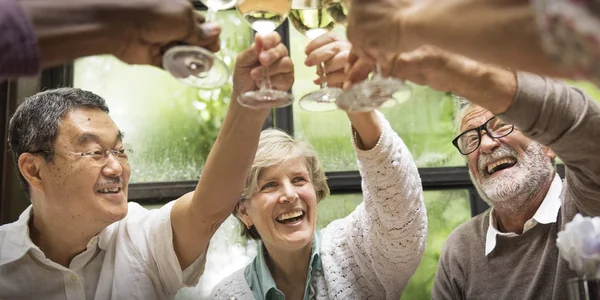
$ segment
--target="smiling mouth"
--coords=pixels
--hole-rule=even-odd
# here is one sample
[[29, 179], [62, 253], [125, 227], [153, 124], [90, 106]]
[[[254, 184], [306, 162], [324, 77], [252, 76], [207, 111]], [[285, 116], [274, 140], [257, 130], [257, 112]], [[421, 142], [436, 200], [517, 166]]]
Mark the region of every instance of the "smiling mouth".
[[297, 212], [285, 213], [280, 215], [276, 218], [277, 222], [284, 224], [292, 223], [297, 222], [303, 219], [305, 215], [306, 214], [302, 211], [295, 211]]
[[121, 192], [122, 189], [119, 187], [115, 187], [117, 188], [107, 188], [99, 190], [97, 190], [98, 193], [105, 194], [115, 194]]
[[491, 175], [499, 171], [513, 167], [517, 162], [518, 161], [514, 158], [504, 158], [489, 164], [486, 166], [485, 171], [487, 175]]

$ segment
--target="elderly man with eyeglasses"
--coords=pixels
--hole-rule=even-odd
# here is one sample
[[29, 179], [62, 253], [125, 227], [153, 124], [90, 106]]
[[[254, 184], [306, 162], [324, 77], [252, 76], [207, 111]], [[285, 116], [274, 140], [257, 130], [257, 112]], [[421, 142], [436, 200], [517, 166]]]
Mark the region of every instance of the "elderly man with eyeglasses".
[[[18, 108], [10, 122], [9, 141], [24, 189], [32, 205], [23, 212], [17, 221], [0, 227], [0, 299], [43, 299], [47, 300], [172, 299], [180, 287], [196, 285], [203, 272], [207, 248], [211, 237], [235, 207], [243, 190], [246, 177], [252, 163], [263, 124], [270, 112], [270, 108], [251, 109], [240, 106], [236, 101], [231, 101], [227, 114], [195, 190], [155, 210], [148, 210], [127, 200], [131, 169], [128, 156], [131, 152], [124, 143], [123, 134], [108, 114], [109, 110], [104, 100], [91, 92], [71, 88], [43, 91], [28, 98]], [[269, 65], [273, 88], [287, 92], [293, 81], [293, 64], [277, 32], [256, 37], [252, 46], [239, 54], [233, 77], [232, 100], [241, 93], [258, 89], [259, 81], [250, 76]], [[248, 149], [243, 154], [236, 149]]]
[[[576, 276], [569, 268], [567, 262], [560, 258], [556, 244], [557, 233], [578, 213], [600, 216], [600, 109], [597, 103], [582, 91], [559, 81], [521, 72], [516, 72], [484, 64], [431, 47], [425, 47], [395, 56], [390, 72], [392, 76], [422, 84], [460, 96], [456, 120], [458, 135], [453, 143], [461, 154], [465, 156], [472, 181], [481, 196], [492, 208], [459, 226], [451, 233], [443, 249], [435, 279], [432, 295], [432, 299], [567, 299], [567, 279]], [[566, 166], [566, 177], [563, 182], [556, 172], [554, 157], [559, 157]]]

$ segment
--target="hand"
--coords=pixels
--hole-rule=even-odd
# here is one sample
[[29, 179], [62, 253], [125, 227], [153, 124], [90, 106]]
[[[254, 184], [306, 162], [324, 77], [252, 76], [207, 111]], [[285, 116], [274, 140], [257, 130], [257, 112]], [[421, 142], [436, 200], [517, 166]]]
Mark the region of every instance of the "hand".
[[128, 17], [130, 23], [134, 24], [130, 30], [119, 28], [115, 30], [126, 30], [125, 39], [114, 55], [128, 64], [150, 64], [158, 67], [162, 66], [162, 55], [165, 50], [177, 43], [203, 47], [216, 53], [220, 48], [219, 35], [222, 29], [215, 23], [205, 23], [204, 18], [195, 11], [190, 1], [186, 0], [153, 0], [148, 2], [144, 6]]
[[264, 35], [256, 34], [254, 45], [237, 55], [233, 78], [233, 95], [239, 95], [245, 92], [258, 89], [264, 76], [265, 68], [268, 70], [268, 75], [271, 81], [271, 88], [276, 90], [287, 91], [290, 89], [294, 81], [294, 69], [292, 61], [288, 55], [288, 51], [285, 45], [281, 44], [281, 37], [275, 32]]
[[408, 13], [414, 5], [411, 0], [351, 0], [347, 29], [347, 37], [354, 47], [356, 53], [360, 56], [369, 56], [376, 58], [392, 53], [396, 54], [400, 52], [411, 50], [417, 46], [413, 44], [410, 38], [405, 35], [411, 32], [403, 32], [402, 27], [409, 15]]
[[341, 87], [345, 77], [344, 68], [348, 60], [350, 50], [352, 46], [348, 41], [342, 40], [334, 33], [330, 32], [320, 36], [312, 41], [306, 46], [305, 51], [307, 57], [305, 61], [305, 65], [310, 66], [317, 66], [317, 74], [319, 78], [315, 79], [314, 83], [319, 85], [323, 83], [322, 80], [326, 80], [329, 87]]

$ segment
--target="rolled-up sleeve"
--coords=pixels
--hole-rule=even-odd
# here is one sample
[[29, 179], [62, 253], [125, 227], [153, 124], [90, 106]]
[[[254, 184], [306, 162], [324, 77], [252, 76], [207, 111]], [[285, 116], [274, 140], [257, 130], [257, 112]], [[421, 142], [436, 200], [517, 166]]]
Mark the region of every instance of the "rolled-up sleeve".
[[17, 0], [0, 0], [0, 82], [8, 78], [22, 76], [28, 76], [36, 74], [40, 67], [40, 55], [36, 38], [32, 24]]

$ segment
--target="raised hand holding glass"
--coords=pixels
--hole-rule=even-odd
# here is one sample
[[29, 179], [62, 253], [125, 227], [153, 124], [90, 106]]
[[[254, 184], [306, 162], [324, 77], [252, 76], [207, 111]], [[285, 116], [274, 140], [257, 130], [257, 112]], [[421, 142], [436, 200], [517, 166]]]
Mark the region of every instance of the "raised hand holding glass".
[[[237, 5], [238, 10], [242, 16], [250, 25], [254, 30], [261, 34], [265, 34], [274, 31], [287, 17], [290, 10], [291, 0], [241, 0]], [[239, 96], [237, 100], [241, 105], [252, 108], [271, 107], [284, 107], [292, 104], [293, 100], [293, 96], [287, 91], [280, 91], [272, 89], [268, 73], [268, 67], [264, 67], [259, 91], [249, 91]]]

